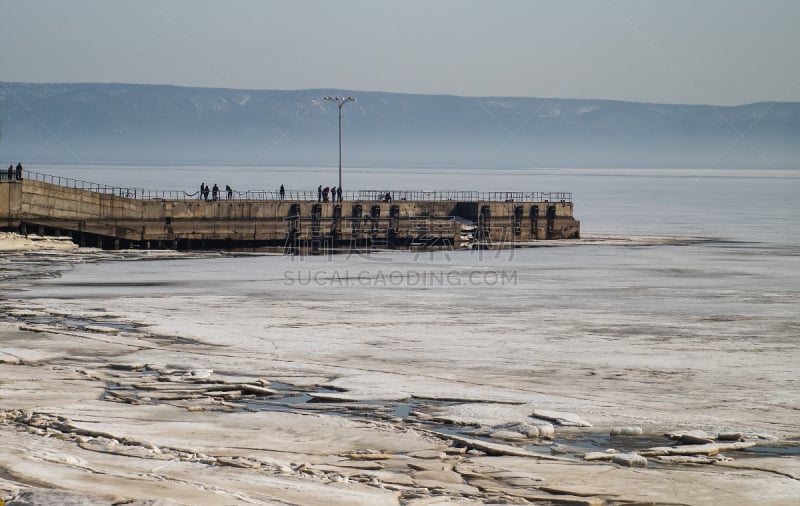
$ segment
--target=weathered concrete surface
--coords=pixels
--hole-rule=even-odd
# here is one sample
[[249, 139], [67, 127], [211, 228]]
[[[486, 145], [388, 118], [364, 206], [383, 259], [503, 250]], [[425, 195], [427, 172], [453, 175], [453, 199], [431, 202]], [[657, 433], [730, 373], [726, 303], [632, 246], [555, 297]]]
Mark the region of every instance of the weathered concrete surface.
[[16, 228], [19, 224], [19, 220], [21, 209], [22, 182], [14, 180], [10, 181], [4, 180], [0, 182], [0, 228]]
[[189, 200], [137, 199], [61, 186], [34, 180], [0, 182], [0, 227], [51, 230], [61, 233], [69, 232], [83, 245], [99, 245], [96, 236], [137, 243], [143, 247], [170, 247], [182, 242], [182, 246], [211, 246], [222, 241], [241, 243], [250, 242], [277, 245], [341, 245], [378, 244], [388, 246], [420, 246], [457, 247], [462, 245], [462, 226], [451, 218], [457, 216], [476, 222], [475, 236], [485, 248], [505, 247], [516, 242], [543, 239], [577, 238], [580, 234], [579, 222], [573, 218], [572, 202], [530, 202], [374, 201], [319, 203], [314, 201], [224, 200], [213, 201]]

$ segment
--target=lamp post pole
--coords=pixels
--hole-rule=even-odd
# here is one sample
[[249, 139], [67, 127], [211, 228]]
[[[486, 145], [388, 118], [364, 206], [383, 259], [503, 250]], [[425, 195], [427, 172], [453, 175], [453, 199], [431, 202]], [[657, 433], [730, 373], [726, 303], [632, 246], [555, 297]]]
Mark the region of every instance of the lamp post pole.
[[338, 131], [339, 153], [338, 189], [342, 189], [342, 127], [342, 107], [347, 103], [355, 100], [352, 96], [348, 97], [334, 97], [328, 96], [323, 98], [325, 100], [337, 102], [338, 108]]

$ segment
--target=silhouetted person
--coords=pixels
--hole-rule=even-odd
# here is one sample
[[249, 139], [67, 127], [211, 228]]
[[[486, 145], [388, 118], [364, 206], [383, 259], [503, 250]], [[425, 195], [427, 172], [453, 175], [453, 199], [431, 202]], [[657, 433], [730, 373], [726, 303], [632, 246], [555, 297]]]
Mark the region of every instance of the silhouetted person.
[[216, 183], [215, 183], [212, 190], [212, 201], [216, 201], [218, 200], [219, 188]]
[[208, 201], [209, 191], [210, 191], [209, 186], [206, 185], [203, 190], [203, 198], [206, 202]]
[[332, 202], [336, 202], [337, 190], [336, 186], [333, 186], [331, 190], [331, 198]]
[[21, 180], [22, 178], [22, 174], [23, 168], [20, 162], [16, 167], [16, 178], [17, 180]]
[[383, 202], [391, 202], [392, 200], [391, 194], [388, 192], [386, 192], [386, 193], [383, 200], [385, 201]]
[[285, 189], [283, 184], [281, 184], [279, 191], [280, 196], [280, 200], [284, 200], [285, 198]]
[[321, 185], [318, 188], [318, 202], [322, 202], [322, 199], [323, 189]]
[[8, 180], [12, 180], [14, 177], [14, 169], [13, 164], [10, 164], [7, 172]]
[[337, 198], [340, 203], [342, 202], [342, 190], [341, 186], [337, 188]]
[[323, 202], [327, 202], [326, 203], [329, 201], [329, 195], [330, 189], [327, 185], [322, 191], [323, 198]]
[[231, 200], [233, 196], [233, 192], [232, 188], [228, 185], [226, 185], [227, 200]]
[[199, 198], [201, 200], [203, 200], [206, 193], [206, 187], [204, 183], [205, 182], [202, 182], [200, 187]]

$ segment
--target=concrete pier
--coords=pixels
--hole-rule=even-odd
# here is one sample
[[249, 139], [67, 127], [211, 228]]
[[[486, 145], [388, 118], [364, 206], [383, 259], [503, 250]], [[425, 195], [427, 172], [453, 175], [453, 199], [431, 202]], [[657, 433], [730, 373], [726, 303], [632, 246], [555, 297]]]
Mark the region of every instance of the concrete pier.
[[573, 204], [569, 193], [389, 192], [395, 197], [391, 202], [382, 200], [383, 192], [350, 192], [344, 202], [317, 202], [315, 194], [309, 193], [282, 200], [260, 192], [237, 192], [235, 198], [207, 202], [180, 192], [152, 192], [135, 189], [115, 188], [27, 172], [22, 179], [0, 180], [0, 228], [28, 233], [71, 235], [78, 245], [111, 248], [195, 249], [271, 247], [312, 253], [328, 249], [353, 248], [459, 248], [463, 247], [504, 248], [519, 243], [540, 240], [579, 238], [580, 224], [573, 216]]

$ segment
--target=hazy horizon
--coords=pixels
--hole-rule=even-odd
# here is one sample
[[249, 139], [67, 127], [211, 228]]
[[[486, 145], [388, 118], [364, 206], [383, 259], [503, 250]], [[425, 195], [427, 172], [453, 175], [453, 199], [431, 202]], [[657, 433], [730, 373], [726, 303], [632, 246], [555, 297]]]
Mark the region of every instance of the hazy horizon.
[[594, 97], [568, 97], [517, 95], [460, 95], [452, 93], [409, 93], [378, 89], [349, 89], [320, 87], [288, 88], [243, 88], [219, 86], [201, 86], [177, 84], [165, 82], [150, 82], [146, 83], [134, 82], [106, 81], [84, 81], [80, 80], [70, 81], [63, 80], [61, 81], [0, 81], [0, 85], [84, 85], [122, 85], [168, 87], [181, 88], [215, 90], [225, 90], [245, 92], [303, 92], [318, 91], [333, 94], [340, 92], [345, 95], [364, 93], [430, 96], [468, 98], [481, 99], [481, 98], [562, 100], [630, 103], [656, 105], [701, 106], [728, 108], [773, 102], [777, 103], [790, 104], [800, 103], [800, 97], [796, 100], [766, 100], [729, 104], [673, 102], [643, 101]]
[[[353, 166], [498, 167], [771, 168], [795, 168], [800, 155], [795, 141], [800, 132], [800, 103], [768, 103], [722, 108], [713, 106], [654, 104], [600, 100], [476, 97], [340, 91], [357, 97], [342, 110], [343, 164]], [[337, 106], [322, 99], [337, 90], [273, 91], [120, 84], [5, 84], [0, 85], [0, 109], [4, 121], [0, 156], [35, 163], [86, 163], [267, 165], [318, 166], [337, 162]]]

